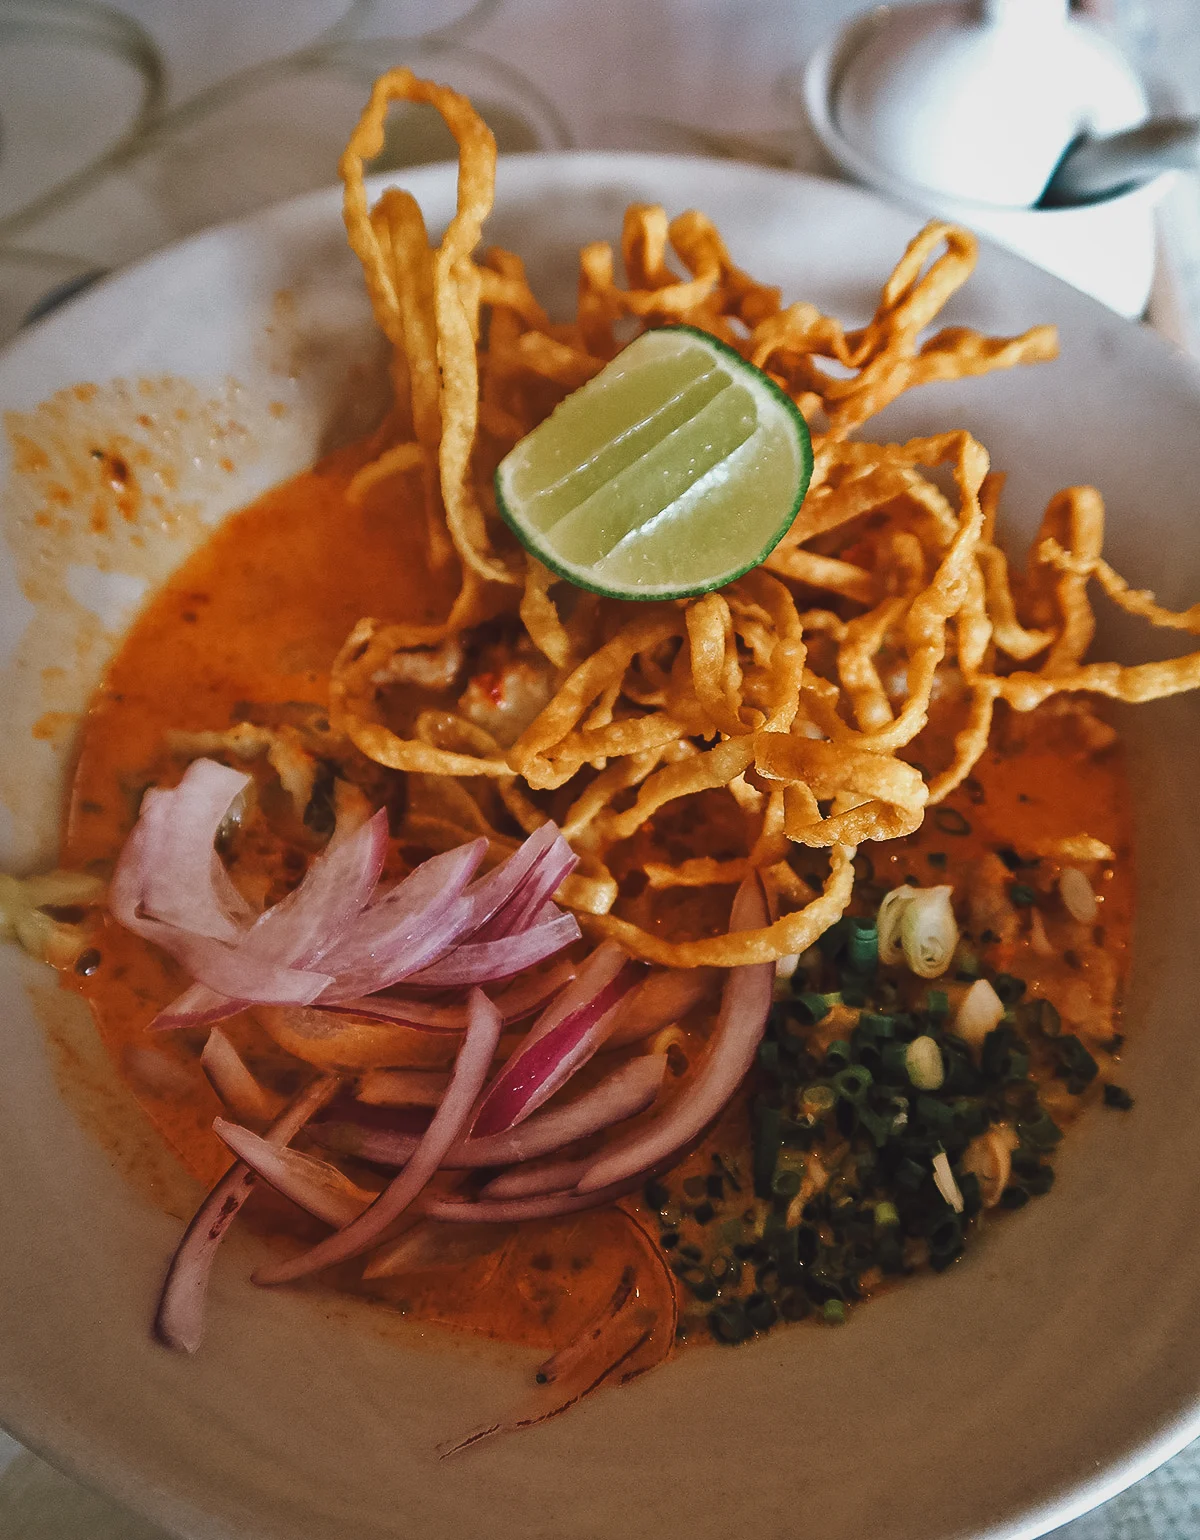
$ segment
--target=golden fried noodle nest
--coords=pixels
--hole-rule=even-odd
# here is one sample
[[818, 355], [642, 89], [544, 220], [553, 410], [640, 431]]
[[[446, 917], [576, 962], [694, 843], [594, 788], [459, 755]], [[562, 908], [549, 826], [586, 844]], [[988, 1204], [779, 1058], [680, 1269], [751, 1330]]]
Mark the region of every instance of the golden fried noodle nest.
[[[920, 338], [975, 265], [976, 241], [965, 229], [932, 222], [908, 245], [866, 327], [851, 332], [807, 302], [790, 304], [737, 268], [705, 215], [634, 204], [625, 215], [621, 254], [628, 287], [619, 287], [611, 245], [599, 241], [582, 249], [576, 320], [554, 325], [530, 291], [520, 258], [498, 248], [475, 254], [494, 191], [495, 142], [465, 98], [398, 68], [381, 77], [341, 161], [347, 230], [392, 354], [394, 401], [383, 450], [351, 483], [352, 498], [392, 478], [424, 506], [430, 567], [457, 564], [460, 589], [445, 622], [434, 626], [361, 620], [338, 655], [330, 685], [333, 726], [366, 757], [410, 776], [409, 837], [446, 846], [485, 832], [498, 856], [514, 846], [484, 812], [498, 803], [526, 833], [553, 812], [582, 861], [560, 897], [594, 929], [650, 961], [677, 966], [734, 965], [800, 953], [843, 913], [851, 897], [855, 845], [915, 831], [927, 809], [964, 781], [984, 749], [997, 700], [1023, 713], [1065, 690], [1140, 702], [1200, 685], [1200, 654], [1133, 667], [1081, 661], [1095, 630], [1087, 586], [1094, 579], [1118, 606], [1159, 626], [1200, 632], [1200, 607], [1175, 615], [1128, 586], [1101, 558], [1104, 506], [1094, 488], [1070, 487], [1051, 499], [1024, 572], [1014, 577], [993, 533], [1003, 478], [990, 471], [987, 451], [965, 430], [889, 445], [854, 437], [874, 414], [911, 387], [1055, 357], [1053, 327], [997, 339], [957, 326]], [[761, 568], [702, 598], [655, 604], [606, 599], [571, 589], [517, 547], [497, 514], [490, 484], [497, 462], [567, 394], [597, 373], [638, 329], [679, 322], [711, 332], [769, 374], [793, 398], [812, 428], [815, 466], [808, 495], [792, 528]], [[682, 799], [722, 788], [735, 802], [745, 850], [736, 857], [644, 861], [651, 888], [730, 886], [758, 867], [782, 912], [769, 927], [749, 932], [674, 941], [621, 917], [608, 854]], [[388, 726], [380, 686], [409, 657], [464, 637], [483, 622], [516, 610], [528, 650], [545, 662], [548, 701], [510, 747], [456, 709], [421, 711], [408, 737]], [[435, 248], [413, 196], [391, 187], [370, 207], [363, 164], [382, 149], [386, 109], [396, 99], [432, 104], [459, 141], [458, 210]], [[935, 691], [951, 696], [958, 718], [951, 761], [927, 776], [911, 764]], [[795, 847], [828, 850], [828, 875], [817, 892], [788, 863]], [[491, 782], [490, 802], [471, 789]]]

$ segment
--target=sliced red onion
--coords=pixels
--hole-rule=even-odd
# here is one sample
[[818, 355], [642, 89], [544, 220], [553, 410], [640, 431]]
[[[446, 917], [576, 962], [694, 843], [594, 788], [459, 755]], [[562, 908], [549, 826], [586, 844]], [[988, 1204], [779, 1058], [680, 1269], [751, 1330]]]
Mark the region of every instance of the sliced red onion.
[[558, 1193], [541, 1196], [492, 1201], [470, 1201], [441, 1197], [427, 1196], [421, 1200], [421, 1210], [428, 1218], [451, 1223], [504, 1223], [547, 1218], [584, 1211], [604, 1205], [637, 1189], [642, 1183], [644, 1177], [640, 1174], [604, 1188], [586, 1192]]
[[439, 961], [420, 970], [404, 974], [409, 985], [432, 989], [459, 988], [510, 978], [543, 961], [579, 938], [581, 933], [574, 915], [558, 912], [554, 918], [519, 933], [486, 942], [461, 944]]
[[[666, 1066], [666, 1055], [643, 1055], [630, 1061], [569, 1103], [540, 1112], [509, 1130], [484, 1138], [459, 1139], [446, 1152], [441, 1165], [446, 1169], [466, 1169], [515, 1164], [545, 1155], [639, 1113], [652, 1103], [661, 1086]], [[313, 1128], [315, 1138], [340, 1152], [381, 1165], [402, 1166], [413, 1157], [419, 1142], [417, 1135], [372, 1121], [369, 1115], [375, 1108], [353, 1109]]]
[[593, 1154], [573, 1159], [558, 1159], [541, 1163], [532, 1163], [513, 1167], [485, 1185], [478, 1194], [482, 1200], [495, 1200], [569, 1192], [575, 1187], [579, 1179], [596, 1159]]
[[[466, 1028], [468, 1009], [465, 1002], [436, 1003], [427, 998], [398, 994], [380, 994], [334, 1004], [319, 1003], [319, 1008], [335, 1014], [348, 1015], [435, 1032], [461, 1032]], [[575, 977], [578, 965], [567, 959], [540, 973], [521, 977], [492, 997], [507, 1026], [544, 1007]]]
[[367, 905], [383, 871], [388, 845], [388, 818], [383, 808], [367, 821], [347, 833], [338, 828], [323, 851], [314, 858], [300, 884], [287, 896], [261, 915], [246, 935], [243, 945], [253, 955], [302, 967], [316, 966], [330, 952]]
[[256, 1281], [265, 1284], [291, 1281], [353, 1256], [369, 1248], [420, 1194], [439, 1168], [447, 1152], [464, 1129], [488, 1072], [502, 1029], [501, 1015], [481, 991], [474, 991], [470, 999], [470, 1019], [445, 1096], [404, 1170], [360, 1217], [307, 1252], [284, 1263], [269, 1266], [255, 1275]]
[[573, 1101], [546, 1110], [494, 1135], [479, 1137], [475, 1135], [456, 1144], [447, 1154], [445, 1164], [450, 1168], [490, 1166], [522, 1162], [548, 1153], [640, 1113], [653, 1103], [661, 1088], [667, 1065], [666, 1055], [643, 1055], [630, 1060]]
[[[473, 940], [481, 942], [510, 935], [537, 922], [542, 910], [578, 863], [578, 859], [565, 839], [558, 833], [553, 824], [547, 824], [528, 839], [522, 849], [540, 839], [538, 858], [521, 878], [503, 904], [497, 907], [492, 916], [472, 932]], [[519, 850], [508, 864], [515, 860]]]
[[233, 801], [244, 791], [252, 777], [208, 759], [192, 762], [175, 789], [147, 791], [138, 814], [145, 837], [141, 900], [147, 913], [168, 924], [218, 940], [234, 942], [253, 918], [253, 912], [234, 886], [213, 846]]
[[448, 1085], [449, 1077], [447, 1072], [400, 1069], [379, 1069], [365, 1072], [361, 1077], [356, 1094], [359, 1101], [368, 1105], [388, 1107], [407, 1106], [437, 1107]]
[[341, 1001], [389, 987], [444, 955], [465, 933], [471, 920], [471, 907], [462, 892], [487, 849], [483, 838], [430, 858], [365, 911], [351, 930], [322, 960], [324, 968], [336, 975], [336, 986], [328, 990], [329, 1001]]
[[334, 1165], [302, 1152], [275, 1144], [242, 1126], [217, 1117], [212, 1128], [235, 1156], [272, 1187], [320, 1220], [339, 1229], [349, 1224], [369, 1206], [375, 1195], [357, 1186]]
[[[491, 930], [493, 920], [511, 909], [515, 901], [520, 905], [520, 895], [533, 891], [541, 892], [539, 903], [553, 894], [562, 879], [554, 880], [554, 871], [565, 866], [563, 877], [572, 870], [577, 859], [553, 823], [548, 821], [527, 838], [505, 861], [472, 884], [467, 893], [472, 906], [470, 932], [481, 940], [510, 933], [510, 928], [503, 921], [497, 929]], [[547, 861], [551, 865], [544, 873]]]
[[[167, 1346], [193, 1354], [203, 1338], [205, 1300], [210, 1272], [220, 1242], [253, 1189], [258, 1177], [244, 1162], [236, 1161], [210, 1192], [190, 1222], [169, 1265], [157, 1309], [154, 1326], [157, 1337]], [[332, 1098], [338, 1087], [337, 1076], [321, 1077], [300, 1093], [268, 1130], [267, 1140], [286, 1146], [315, 1113]]]
[[604, 1044], [606, 1050], [628, 1045], [679, 1021], [714, 991], [719, 971], [713, 967], [692, 969], [656, 969], [626, 998], [617, 1020]]
[[[614, 1142], [599, 1154], [588, 1172], [578, 1182], [579, 1193], [605, 1190], [658, 1164], [696, 1136], [715, 1118], [733, 1095], [751, 1065], [764, 1032], [772, 999], [774, 963], [737, 966], [729, 971], [718, 1017], [704, 1056], [676, 1099], [653, 1125]], [[743, 881], [735, 897], [730, 924], [731, 931], [760, 928], [770, 922], [766, 895], [760, 878], [754, 873]]]
[[227, 1037], [215, 1027], [209, 1034], [200, 1059], [201, 1066], [219, 1098], [240, 1119], [266, 1123], [279, 1112], [278, 1099], [269, 1094], [257, 1081]]
[[[262, 914], [242, 935], [238, 955], [293, 968], [315, 962], [330, 949], [364, 907], [378, 883], [387, 852], [388, 829], [386, 812], [382, 809], [369, 820], [348, 831], [338, 829], [323, 852], [314, 859], [300, 885], [283, 900]], [[194, 984], [151, 1022], [153, 1030], [200, 1026], [227, 1018], [255, 1001], [253, 997], [230, 998], [202, 984]], [[260, 1000], [256, 1003], [284, 1003]]]
[[632, 961], [616, 943], [604, 943], [581, 967], [575, 981], [535, 1023], [528, 1036], [494, 1079], [472, 1125], [472, 1137], [482, 1137], [505, 1130], [529, 1115], [546, 1100], [594, 1053], [616, 1020], [617, 1007], [642, 976], [643, 966]]

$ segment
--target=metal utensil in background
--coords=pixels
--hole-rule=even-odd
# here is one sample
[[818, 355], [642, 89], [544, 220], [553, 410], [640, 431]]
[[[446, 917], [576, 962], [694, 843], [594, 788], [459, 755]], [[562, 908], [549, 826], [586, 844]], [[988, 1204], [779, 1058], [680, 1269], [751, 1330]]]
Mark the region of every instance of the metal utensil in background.
[[1117, 194], [1168, 169], [1195, 169], [1200, 163], [1200, 117], [1161, 117], [1114, 134], [1102, 136], [1078, 135], [1066, 148], [1035, 206], [1039, 208], [1059, 208], [1091, 203]]

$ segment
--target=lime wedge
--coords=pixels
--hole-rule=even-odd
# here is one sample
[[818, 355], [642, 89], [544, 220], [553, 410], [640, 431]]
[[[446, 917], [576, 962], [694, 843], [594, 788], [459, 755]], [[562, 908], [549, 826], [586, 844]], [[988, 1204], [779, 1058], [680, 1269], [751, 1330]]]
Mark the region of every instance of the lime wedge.
[[677, 598], [711, 591], [761, 563], [790, 528], [809, 484], [813, 457], [808, 429], [797, 407], [770, 378], [715, 338], [689, 326], [671, 326], [643, 333], [513, 448], [497, 468], [495, 484], [500, 511], [526, 549], [562, 577], [595, 592], [630, 600]]

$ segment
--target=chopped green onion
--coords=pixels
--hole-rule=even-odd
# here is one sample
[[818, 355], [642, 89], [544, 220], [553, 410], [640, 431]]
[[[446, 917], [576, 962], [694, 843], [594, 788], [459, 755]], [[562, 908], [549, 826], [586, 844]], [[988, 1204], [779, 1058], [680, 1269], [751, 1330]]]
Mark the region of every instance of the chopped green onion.
[[933, 810], [933, 821], [937, 828], [944, 833], [961, 836], [969, 835], [972, 831], [971, 825], [965, 817], [955, 809], [944, 806], [939, 806]]
[[845, 1306], [841, 1299], [827, 1299], [822, 1306], [822, 1314], [825, 1324], [832, 1325], [845, 1325], [846, 1317]]
[[1043, 998], [1038, 998], [1024, 1002], [1020, 1014], [1024, 1025], [1030, 1030], [1052, 1038], [1058, 1037], [1061, 1032], [1061, 1015], [1051, 1001]]
[[824, 1067], [832, 1074], [845, 1068], [852, 1063], [853, 1059], [852, 1045], [844, 1039], [838, 1039], [829, 1044], [826, 1050], [824, 1060]]
[[953, 1173], [948, 1156], [944, 1150], [938, 1152], [933, 1158], [933, 1172], [935, 1185], [946, 1203], [958, 1214], [963, 1212], [964, 1204], [963, 1197]]
[[1116, 1108], [1120, 1110], [1130, 1110], [1134, 1104], [1134, 1100], [1128, 1090], [1116, 1084], [1109, 1083], [1104, 1085], [1103, 1094], [1104, 1106]]
[[1062, 1130], [1045, 1110], [1041, 1109], [1036, 1117], [1030, 1120], [1019, 1120], [1016, 1125], [1016, 1132], [1021, 1142], [1039, 1151], [1051, 1148], [1062, 1139]]
[[998, 973], [992, 982], [996, 993], [1004, 1005], [1008, 1006], [1016, 1003], [1025, 992], [1026, 984], [1024, 980], [1007, 973]]
[[933, 1037], [926, 1035], [917, 1038], [907, 1046], [905, 1057], [905, 1067], [910, 1082], [919, 1089], [928, 1091], [940, 1089], [946, 1076], [941, 1050]]
[[884, 1200], [876, 1203], [874, 1210], [874, 1221], [877, 1228], [883, 1229], [897, 1227], [900, 1222], [898, 1210], [892, 1202]]
[[815, 1024], [824, 1018], [829, 1012], [830, 1005], [823, 995], [810, 991], [802, 991], [794, 996], [795, 1003], [799, 1008], [802, 1014], [802, 1019], [806, 1019], [811, 1024]]
[[947, 970], [960, 936], [951, 903], [952, 889], [949, 885], [926, 889], [912, 889], [900, 920], [900, 936], [904, 958], [911, 971], [924, 978], [937, 978]]
[[926, 999], [925, 1012], [929, 1017], [943, 1020], [949, 1016], [949, 999], [944, 990], [929, 990]]
[[662, 1210], [670, 1203], [670, 1194], [668, 1189], [655, 1179], [646, 1183], [644, 1190], [644, 1196], [648, 1207], [654, 1210]]
[[1036, 890], [1025, 884], [1013, 883], [1009, 888], [1009, 898], [1014, 905], [1026, 907], [1035, 905], [1037, 897]]
[[862, 1065], [851, 1064], [833, 1077], [833, 1086], [839, 1096], [853, 1103], [860, 1101], [870, 1089], [873, 1083], [873, 1079], [868, 1069]]
[[977, 979], [964, 996], [951, 1028], [954, 1034], [972, 1047], [979, 1048], [987, 1035], [999, 1024], [1004, 1013], [1004, 1005], [995, 988], [985, 979]]
[[753, 1150], [753, 1184], [756, 1195], [762, 1198], [770, 1198], [772, 1191], [772, 1182], [781, 1141], [781, 1112], [776, 1108], [761, 1106], [757, 1108], [754, 1131]]
[[1058, 887], [1064, 906], [1075, 921], [1084, 924], [1095, 923], [1098, 911], [1098, 901], [1087, 875], [1077, 868], [1067, 867], [1060, 873]]
[[866, 974], [874, 970], [879, 958], [877, 926], [871, 920], [853, 920], [847, 935], [846, 957], [849, 968], [855, 973]]
[[763, 1292], [757, 1291], [746, 1298], [745, 1305], [746, 1318], [755, 1330], [764, 1331], [774, 1325], [777, 1318], [777, 1310], [772, 1300]]
[[715, 1307], [708, 1315], [710, 1329], [714, 1337], [720, 1342], [728, 1344], [736, 1344], [745, 1340], [751, 1333], [751, 1327], [746, 1318], [745, 1311], [740, 1301], [733, 1300]]
[[826, 1114], [836, 1105], [837, 1094], [830, 1085], [820, 1082], [815, 1082], [805, 1087], [801, 1093], [800, 1104], [803, 1111], [809, 1115], [818, 1117]]

